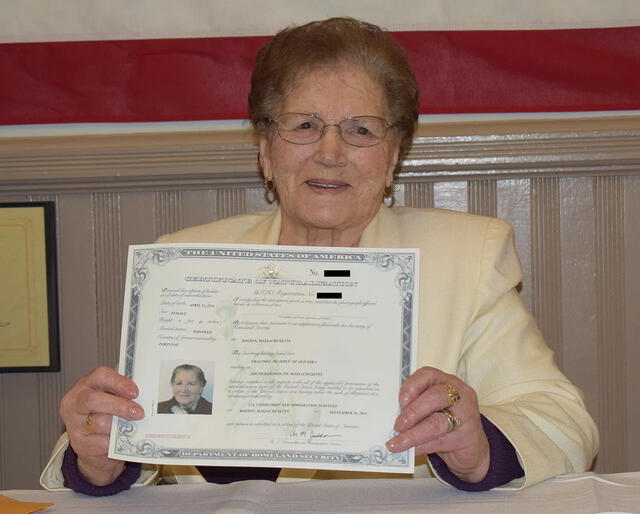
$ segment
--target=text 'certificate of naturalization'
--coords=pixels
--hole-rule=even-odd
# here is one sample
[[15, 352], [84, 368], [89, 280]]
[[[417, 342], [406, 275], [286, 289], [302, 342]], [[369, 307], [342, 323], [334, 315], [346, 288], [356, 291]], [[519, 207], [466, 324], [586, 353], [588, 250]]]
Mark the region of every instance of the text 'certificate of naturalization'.
[[399, 412], [398, 395], [401, 385], [414, 370], [417, 336], [419, 250], [410, 249], [329, 248], [214, 244], [156, 244], [129, 247], [119, 371], [137, 383], [146, 418], [137, 422], [114, 418], [109, 453], [112, 458], [146, 463], [273, 467], [412, 473], [414, 468], [413, 450], [395, 454], [386, 450], [385, 442], [394, 435], [393, 424]]

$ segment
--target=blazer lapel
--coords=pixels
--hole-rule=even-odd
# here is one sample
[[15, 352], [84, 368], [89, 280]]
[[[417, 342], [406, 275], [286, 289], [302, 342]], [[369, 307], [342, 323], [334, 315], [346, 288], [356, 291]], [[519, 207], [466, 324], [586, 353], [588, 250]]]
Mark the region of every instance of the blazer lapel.
[[390, 209], [383, 205], [374, 218], [365, 229], [360, 240], [359, 246], [365, 248], [395, 248], [402, 247], [402, 237], [400, 224], [397, 215]]
[[241, 237], [237, 241], [238, 244], [260, 244], [277, 245], [279, 239], [281, 224], [281, 212], [279, 207], [278, 209], [268, 216], [262, 221], [250, 229]]

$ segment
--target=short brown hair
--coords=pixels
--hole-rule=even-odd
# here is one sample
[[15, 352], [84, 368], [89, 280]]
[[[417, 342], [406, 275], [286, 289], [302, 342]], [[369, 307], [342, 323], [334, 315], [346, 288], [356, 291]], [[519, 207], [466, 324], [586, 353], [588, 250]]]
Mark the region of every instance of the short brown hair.
[[261, 134], [267, 126], [266, 121], [277, 114], [276, 110], [298, 77], [320, 66], [344, 63], [351, 63], [362, 66], [367, 73], [383, 87], [394, 125], [400, 137], [400, 158], [404, 157], [410, 148], [418, 115], [418, 89], [416, 79], [409, 65], [404, 51], [390, 33], [375, 25], [351, 18], [332, 18], [324, 20], [315, 21], [299, 26], [290, 26], [280, 31], [258, 52], [251, 80], [251, 90], [248, 98], [251, 121], [256, 133]]
[[179, 371], [190, 371], [195, 373], [198, 380], [201, 386], [204, 387], [207, 383], [203, 370], [199, 367], [195, 365], [189, 364], [183, 364], [176, 367], [173, 371], [171, 377], [170, 383], [174, 385], [176, 376]]

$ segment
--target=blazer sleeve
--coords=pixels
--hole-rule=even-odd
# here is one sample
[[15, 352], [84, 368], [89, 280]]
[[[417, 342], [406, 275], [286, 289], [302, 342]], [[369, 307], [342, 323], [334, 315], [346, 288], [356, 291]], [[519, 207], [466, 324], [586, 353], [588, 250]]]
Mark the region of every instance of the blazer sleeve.
[[[66, 449], [69, 445], [69, 441], [66, 433], [63, 433], [58, 440], [51, 454], [49, 459], [42, 472], [40, 478], [40, 483], [43, 488], [50, 491], [59, 491], [70, 490], [64, 484], [64, 477], [62, 473], [62, 465]], [[132, 486], [141, 486], [152, 485], [156, 483], [160, 475], [160, 467], [151, 465], [143, 465], [139, 478]]]
[[514, 480], [505, 487], [517, 489], [534, 484], [552, 476], [588, 470], [598, 449], [598, 434], [596, 426], [584, 405], [581, 393], [557, 367], [552, 350], [545, 344], [534, 320], [525, 307], [516, 289], [522, 278], [521, 268], [515, 249], [513, 231], [509, 225], [499, 220], [492, 220], [487, 226], [480, 262], [474, 307], [463, 341], [457, 372], [458, 376], [477, 391], [481, 413], [500, 429], [515, 448], [525, 474], [523, 478]]
[[[160, 483], [166, 484], [199, 483], [205, 483], [206, 481], [194, 466], [163, 465], [161, 466], [143, 464], [139, 478], [133, 485], [133, 487], [153, 485]], [[40, 483], [43, 488], [50, 491], [68, 491], [69, 489], [64, 486], [64, 478], [62, 472], [62, 463], [69, 441], [65, 432], [58, 440], [44, 469], [40, 477]]]

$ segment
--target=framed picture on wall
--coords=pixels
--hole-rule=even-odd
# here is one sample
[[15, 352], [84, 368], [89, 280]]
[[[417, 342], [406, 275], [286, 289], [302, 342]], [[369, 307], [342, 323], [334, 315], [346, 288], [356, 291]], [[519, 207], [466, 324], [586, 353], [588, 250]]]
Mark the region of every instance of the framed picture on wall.
[[43, 372], [60, 371], [59, 347], [55, 213], [54, 202], [27, 202], [21, 203], [0, 203], [0, 372]]

